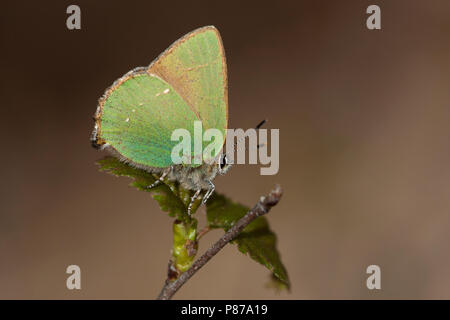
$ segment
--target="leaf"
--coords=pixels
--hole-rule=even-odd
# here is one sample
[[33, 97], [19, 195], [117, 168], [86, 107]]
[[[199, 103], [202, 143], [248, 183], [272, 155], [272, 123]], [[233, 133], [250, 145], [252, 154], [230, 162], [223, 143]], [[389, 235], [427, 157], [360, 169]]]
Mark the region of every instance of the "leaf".
[[[129, 185], [133, 186], [142, 191], [150, 192], [152, 196], [158, 203], [163, 211], [168, 212], [169, 216], [175, 217], [179, 220], [186, 222], [191, 220], [187, 214], [187, 210], [193, 191], [183, 189], [177, 182], [170, 182], [166, 180], [153, 188], [149, 189], [147, 187], [153, 183], [158, 178], [144, 170], [135, 168], [121, 161], [114, 157], [109, 156], [96, 162], [100, 167], [100, 171], [104, 171], [117, 176], [125, 176], [133, 178], [135, 180]], [[192, 214], [195, 213], [201, 202], [200, 198], [196, 200], [196, 201], [191, 211]]]
[[[144, 170], [135, 168], [112, 157], [107, 157], [97, 162], [100, 167], [100, 171], [104, 171], [117, 176], [126, 176], [134, 179], [131, 185], [142, 191], [150, 192], [163, 211], [168, 212], [169, 216], [174, 217], [186, 223], [192, 222], [187, 214], [187, 210], [193, 191], [187, 190], [183, 188], [176, 182], [165, 181], [152, 189], [146, 188], [158, 178]], [[287, 272], [280, 259], [280, 256], [276, 248], [276, 236], [270, 229], [266, 217], [259, 217], [249, 224], [233, 242], [237, 244], [239, 251], [250, 256], [254, 260], [263, 265], [271, 271], [273, 275], [271, 284], [279, 289], [285, 288], [289, 288], [289, 281]], [[214, 193], [207, 203], [207, 220], [209, 228], [220, 228], [226, 231], [230, 228], [249, 211], [249, 208], [240, 204], [234, 202], [222, 195]], [[193, 206], [192, 213], [196, 213], [195, 212], [201, 203], [201, 196]]]
[[[258, 217], [243, 230], [233, 242], [237, 244], [239, 251], [250, 256], [254, 260], [263, 265], [270, 270], [279, 283], [278, 288], [289, 288], [290, 284], [287, 272], [281, 261], [280, 256], [276, 248], [276, 235], [270, 230], [268, 222], [265, 217]], [[210, 228], [220, 228], [226, 231], [230, 228], [249, 211], [249, 208], [240, 204], [234, 202], [222, 195], [215, 193], [209, 200], [207, 204], [207, 220]]]
[[265, 285], [266, 288], [271, 288], [275, 290], [278, 293], [285, 290], [289, 290], [289, 286], [284, 282], [280, 281], [273, 273], [270, 278], [266, 284]]

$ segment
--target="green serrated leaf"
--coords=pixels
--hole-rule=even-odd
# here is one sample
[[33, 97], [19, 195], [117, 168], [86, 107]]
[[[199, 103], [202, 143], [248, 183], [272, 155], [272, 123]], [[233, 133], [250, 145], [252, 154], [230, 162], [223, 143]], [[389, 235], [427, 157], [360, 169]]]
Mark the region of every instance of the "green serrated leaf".
[[[125, 176], [135, 179], [130, 185], [142, 191], [150, 192], [152, 196], [158, 203], [160, 207], [163, 211], [168, 212], [169, 216], [175, 217], [179, 220], [186, 222], [191, 220], [186, 212], [193, 192], [180, 187], [177, 182], [166, 181], [151, 189], [146, 188], [155, 181], [156, 181], [157, 177], [141, 169], [134, 168], [127, 164], [120, 161], [114, 157], [107, 157], [96, 162], [100, 167], [100, 171], [104, 171], [117, 176]], [[193, 215], [201, 203], [201, 199], [198, 199], [191, 210]]]
[[[135, 179], [130, 185], [135, 187], [140, 190], [150, 192], [163, 211], [168, 212], [169, 216], [175, 217], [187, 224], [194, 222], [187, 214], [187, 210], [193, 191], [187, 190], [183, 188], [176, 182], [165, 181], [152, 189], [146, 187], [150, 185], [158, 178], [153, 175], [141, 169], [134, 168], [127, 164], [120, 161], [116, 158], [112, 157], [107, 157], [97, 162], [100, 167], [100, 171], [104, 171], [117, 176], [126, 176]], [[276, 279], [277, 288], [289, 288], [289, 281], [287, 272], [280, 259], [280, 256], [276, 248], [276, 236], [270, 229], [266, 217], [259, 217], [249, 224], [233, 242], [237, 244], [239, 251], [250, 256], [254, 260], [268, 268]], [[249, 208], [240, 204], [234, 202], [222, 195], [216, 193], [207, 201], [207, 220], [209, 228], [220, 228], [226, 231], [249, 211]], [[201, 197], [195, 203], [192, 209], [193, 214], [201, 204]]]
[[280, 281], [273, 273], [270, 278], [266, 284], [265, 285], [266, 288], [270, 288], [275, 290], [277, 293], [281, 292], [285, 290], [289, 290], [289, 286], [284, 282]]
[[[237, 244], [239, 251], [250, 256], [254, 260], [268, 268], [280, 283], [284, 284], [284, 288], [289, 288], [290, 284], [287, 272], [281, 261], [280, 256], [276, 248], [276, 235], [270, 230], [268, 222], [265, 217], [259, 217], [246, 227], [233, 242]], [[215, 193], [207, 203], [207, 220], [210, 228], [220, 228], [226, 231], [249, 211], [248, 207], [233, 202], [225, 196]]]

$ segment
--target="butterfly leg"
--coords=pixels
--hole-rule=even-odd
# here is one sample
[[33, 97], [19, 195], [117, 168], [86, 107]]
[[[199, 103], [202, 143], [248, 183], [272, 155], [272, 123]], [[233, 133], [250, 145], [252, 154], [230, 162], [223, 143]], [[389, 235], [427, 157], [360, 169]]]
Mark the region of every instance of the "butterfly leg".
[[193, 205], [195, 201], [198, 197], [201, 191], [201, 189], [198, 189], [195, 193], [191, 198], [191, 200], [188, 206], [188, 215], [191, 216], [191, 210]]
[[159, 185], [170, 172], [172, 169], [172, 167], [169, 167], [168, 169], [164, 171], [162, 175], [154, 182], [150, 185], [146, 187], [149, 189], [153, 188], [158, 185]]
[[210, 187], [204, 197], [202, 203], [205, 204], [206, 204], [207, 201], [212, 194], [214, 192], [215, 188], [214, 184], [209, 180], [207, 182], [209, 183]]

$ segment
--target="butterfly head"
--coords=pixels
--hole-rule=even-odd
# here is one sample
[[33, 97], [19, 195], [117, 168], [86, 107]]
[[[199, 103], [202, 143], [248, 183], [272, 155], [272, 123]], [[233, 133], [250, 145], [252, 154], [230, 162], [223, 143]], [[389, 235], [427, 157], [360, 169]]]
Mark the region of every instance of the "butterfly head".
[[228, 159], [226, 153], [222, 153], [219, 158], [219, 160], [217, 164], [218, 168], [218, 173], [222, 175], [226, 174], [231, 167], [232, 166], [232, 162]]

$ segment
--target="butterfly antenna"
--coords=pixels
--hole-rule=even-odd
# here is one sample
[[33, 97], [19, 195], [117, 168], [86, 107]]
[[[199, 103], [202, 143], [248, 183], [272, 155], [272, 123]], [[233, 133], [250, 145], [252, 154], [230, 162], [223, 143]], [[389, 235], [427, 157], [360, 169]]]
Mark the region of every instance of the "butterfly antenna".
[[[267, 119], [265, 119], [258, 123], [258, 125], [254, 128], [257, 130], [261, 128], [267, 121]], [[243, 138], [244, 140], [245, 138], [246, 137], [241, 137], [241, 139], [237, 140], [234, 144], [233, 150], [237, 150], [239, 142], [241, 142]], [[263, 143], [258, 145], [257, 144], [257, 149], [266, 145], [267, 144]]]
[[[261, 128], [259, 127], [262, 127], [267, 121], [267, 119], [265, 119], [261, 121], [256, 127], [257, 130]], [[259, 144], [257, 145], [257, 149], [261, 148], [262, 147], [266, 146], [266, 144], [264, 143]]]
[[260, 127], [264, 125], [267, 121], [267, 119], [262, 120], [258, 125], [257, 125], [255, 129], [260, 129]]

